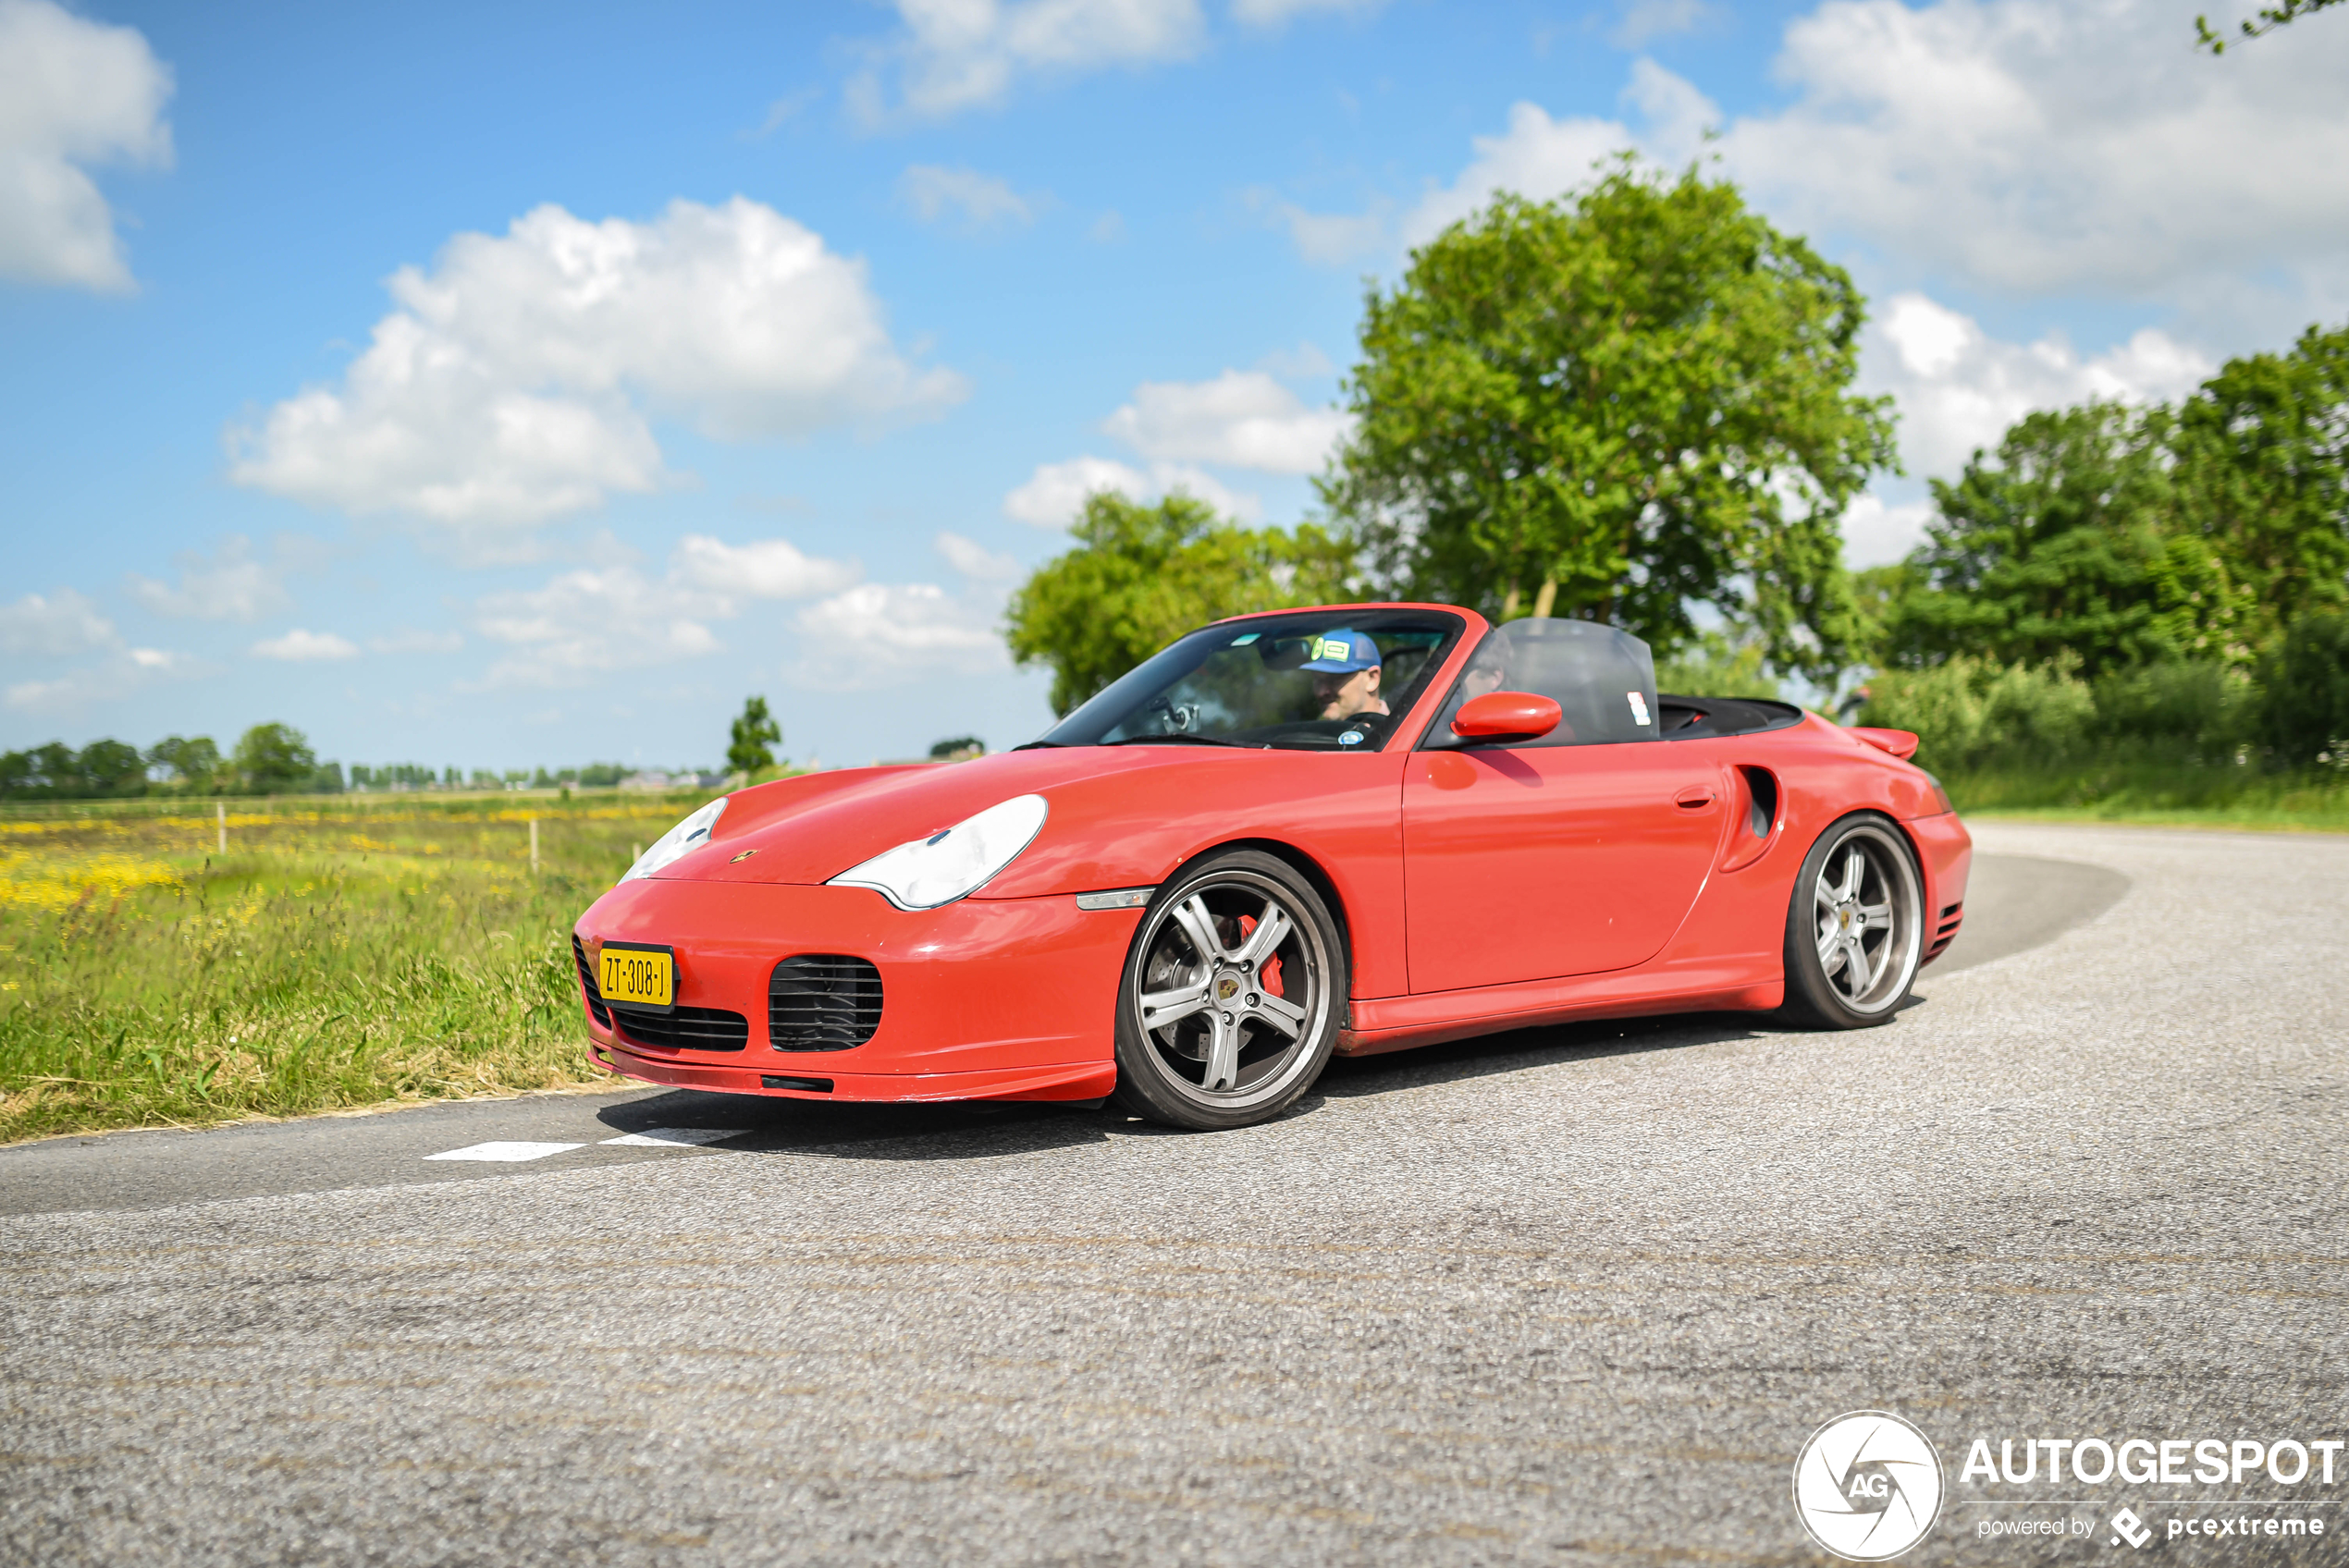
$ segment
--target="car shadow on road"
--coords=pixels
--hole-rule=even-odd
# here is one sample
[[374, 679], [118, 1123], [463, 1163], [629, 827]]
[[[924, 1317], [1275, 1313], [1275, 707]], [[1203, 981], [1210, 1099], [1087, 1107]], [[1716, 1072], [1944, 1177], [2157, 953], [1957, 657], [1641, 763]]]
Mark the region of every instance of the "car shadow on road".
[[728, 1151], [892, 1160], [945, 1160], [998, 1158], [1106, 1140], [1113, 1115], [1094, 1108], [1046, 1103], [965, 1102], [912, 1105], [836, 1102], [678, 1090], [605, 1107], [598, 1118], [620, 1133], [638, 1133], [659, 1129], [741, 1129], [719, 1145]]
[[[1114, 1106], [969, 1102], [910, 1105], [832, 1102], [678, 1090], [604, 1107], [598, 1118], [620, 1133], [666, 1129], [740, 1130], [718, 1145], [729, 1152], [904, 1161], [996, 1158], [1132, 1137], [1196, 1135], [1129, 1117]], [[1334, 1059], [1316, 1085], [1285, 1116], [1309, 1116], [1327, 1103], [1510, 1073], [1567, 1062], [1728, 1044], [1805, 1031], [1769, 1014], [1700, 1013], [1533, 1027], [1379, 1056]]]

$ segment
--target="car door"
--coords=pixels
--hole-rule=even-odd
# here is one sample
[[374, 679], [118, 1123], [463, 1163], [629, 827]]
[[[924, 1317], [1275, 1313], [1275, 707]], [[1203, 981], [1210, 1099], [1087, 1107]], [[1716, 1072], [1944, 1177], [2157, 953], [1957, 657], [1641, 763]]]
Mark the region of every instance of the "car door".
[[1455, 692], [1405, 770], [1402, 798], [1408, 967], [1413, 993], [1557, 978], [1633, 966], [1655, 955], [1678, 927], [1702, 888], [1719, 843], [1726, 792], [1717, 761], [1655, 739], [1654, 679], [1643, 644], [1592, 622], [1515, 623], [1495, 632], [1505, 690], [1535, 692], [1559, 701], [1565, 719], [1552, 735], [1516, 744], [1457, 745], [1448, 725], [1467, 692]]

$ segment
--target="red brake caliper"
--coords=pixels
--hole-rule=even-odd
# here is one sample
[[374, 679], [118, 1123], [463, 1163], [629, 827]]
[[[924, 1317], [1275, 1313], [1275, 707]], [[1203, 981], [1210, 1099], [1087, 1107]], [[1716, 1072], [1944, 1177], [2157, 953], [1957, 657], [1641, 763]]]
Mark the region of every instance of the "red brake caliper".
[[[1280, 959], [1275, 955], [1265, 959], [1259, 969], [1259, 981], [1261, 990], [1274, 996], [1285, 997]], [[1243, 945], [1259, 924], [1255, 916], [1241, 915], [1237, 918]]]

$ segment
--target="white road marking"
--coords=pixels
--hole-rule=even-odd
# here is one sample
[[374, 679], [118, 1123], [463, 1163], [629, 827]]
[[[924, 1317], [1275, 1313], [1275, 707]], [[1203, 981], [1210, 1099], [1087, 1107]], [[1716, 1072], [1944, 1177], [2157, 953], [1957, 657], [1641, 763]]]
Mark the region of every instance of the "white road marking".
[[744, 1134], [744, 1129], [655, 1128], [600, 1141], [607, 1145], [635, 1146], [693, 1146], [705, 1145]]
[[534, 1160], [584, 1146], [578, 1143], [508, 1141], [491, 1141], [424, 1157], [428, 1160], [450, 1160], [511, 1162]]

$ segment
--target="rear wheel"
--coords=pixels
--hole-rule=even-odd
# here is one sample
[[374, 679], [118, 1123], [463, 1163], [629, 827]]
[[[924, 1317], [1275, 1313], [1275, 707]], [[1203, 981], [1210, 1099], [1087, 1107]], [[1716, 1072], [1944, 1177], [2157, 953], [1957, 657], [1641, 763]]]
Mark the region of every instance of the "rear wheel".
[[1838, 1028], [1866, 1027], [1888, 1020], [1906, 998], [1920, 965], [1924, 925], [1922, 882], [1914, 855], [1897, 826], [1878, 814], [1863, 813], [1841, 819], [1822, 835], [1804, 860], [1792, 894], [1785, 942], [1786, 1012], [1803, 1022]]
[[1333, 1050], [1347, 985], [1347, 966], [1334, 921], [1320, 896], [1286, 864], [1256, 851], [1234, 851], [1203, 861], [1162, 889], [1138, 928], [1120, 988], [1116, 1031], [1117, 1102], [1144, 1119], [1194, 1130], [1226, 1130], [1269, 1120], [1294, 1103], [1319, 1076]]

